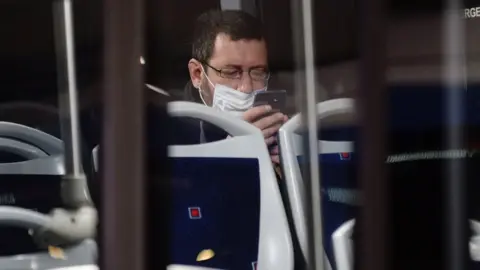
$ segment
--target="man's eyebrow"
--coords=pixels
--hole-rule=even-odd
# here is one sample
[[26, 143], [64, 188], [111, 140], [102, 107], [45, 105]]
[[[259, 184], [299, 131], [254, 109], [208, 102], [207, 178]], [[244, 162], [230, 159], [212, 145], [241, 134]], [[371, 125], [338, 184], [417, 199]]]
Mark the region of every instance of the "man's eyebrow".
[[[230, 65], [226, 65], [222, 68], [230, 68], [240, 69], [244, 68], [240, 65], [238, 65], [228, 64]], [[264, 69], [268, 69], [268, 66], [266, 65], [257, 65], [249, 67], [249, 69], [257, 69], [261, 68]]]
[[239, 65], [235, 65], [229, 64], [230, 65], [225, 65], [224, 68], [230, 68], [241, 69], [243, 68]]
[[256, 65], [249, 68], [252, 69], [257, 69], [261, 68], [264, 69], [268, 69], [268, 66], [266, 65]]

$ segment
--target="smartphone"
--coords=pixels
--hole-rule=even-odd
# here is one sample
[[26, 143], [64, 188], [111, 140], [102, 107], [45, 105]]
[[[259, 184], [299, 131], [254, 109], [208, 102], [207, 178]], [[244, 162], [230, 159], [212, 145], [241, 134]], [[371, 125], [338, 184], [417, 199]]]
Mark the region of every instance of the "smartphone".
[[285, 90], [268, 90], [266, 91], [257, 93], [254, 98], [253, 107], [255, 107], [265, 105], [269, 105], [272, 107], [272, 111], [276, 112], [280, 112], [285, 111], [286, 107], [287, 98], [287, 94]]

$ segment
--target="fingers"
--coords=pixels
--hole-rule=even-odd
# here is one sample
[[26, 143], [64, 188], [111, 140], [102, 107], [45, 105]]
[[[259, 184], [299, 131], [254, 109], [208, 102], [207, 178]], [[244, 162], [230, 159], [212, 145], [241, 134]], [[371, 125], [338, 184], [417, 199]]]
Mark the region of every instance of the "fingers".
[[278, 155], [279, 153], [279, 147], [280, 146], [276, 145], [270, 149], [270, 154], [273, 155]]
[[245, 112], [243, 116], [243, 119], [248, 122], [251, 123], [262, 131], [267, 146], [271, 146], [274, 145], [270, 150], [271, 160], [274, 164], [280, 164], [279, 153], [279, 148], [277, 144], [276, 146], [277, 140], [276, 135], [281, 126], [288, 121], [288, 116], [285, 115], [279, 112], [269, 115], [269, 113], [272, 113], [272, 108], [267, 105], [265, 106], [260, 106], [252, 108]]
[[262, 130], [262, 132], [264, 136], [264, 138], [268, 138], [275, 135], [278, 131], [282, 125], [283, 124], [277, 124], [275, 125], [270, 127]]
[[243, 115], [243, 119], [248, 122], [251, 123], [252, 123], [257, 119], [258, 119], [262, 116], [268, 113], [272, 110], [271, 106], [267, 105], [265, 106], [259, 106], [251, 108], [244, 113]]
[[283, 124], [285, 119], [283, 114], [281, 113], [277, 113], [270, 115], [271, 116], [264, 117], [253, 123], [253, 125], [262, 130], [266, 129], [273, 126], [277, 124]]
[[279, 155], [271, 155], [271, 159], [272, 163], [276, 164], [280, 164]]
[[275, 143], [276, 143], [277, 139], [275, 136], [272, 136], [265, 139], [265, 141], [266, 145], [269, 146]]

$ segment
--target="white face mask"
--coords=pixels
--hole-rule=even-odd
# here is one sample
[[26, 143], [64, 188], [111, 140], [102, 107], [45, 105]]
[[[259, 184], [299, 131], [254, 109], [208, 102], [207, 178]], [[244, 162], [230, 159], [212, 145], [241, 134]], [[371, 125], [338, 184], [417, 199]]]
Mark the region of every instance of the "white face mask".
[[[260, 92], [266, 91], [267, 87], [254, 91], [250, 93], [246, 93], [239, 91], [227, 86], [219, 84], [214, 85], [206, 75], [205, 75], [210, 84], [214, 87], [214, 92], [212, 104], [212, 108], [222, 111], [228, 112], [236, 116], [242, 117], [243, 113], [253, 106], [254, 99], [256, 94]], [[206, 104], [202, 96], [202, 91], [199, 86], [200, 96], [204, 104]]]

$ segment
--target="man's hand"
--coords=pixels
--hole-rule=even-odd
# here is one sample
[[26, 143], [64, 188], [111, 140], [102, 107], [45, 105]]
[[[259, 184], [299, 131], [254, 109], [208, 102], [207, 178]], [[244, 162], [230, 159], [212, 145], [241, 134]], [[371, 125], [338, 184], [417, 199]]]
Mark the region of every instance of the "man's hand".
[[261, 130], [265, 139], [265, 142], [269, 148], [272, 162], [279, 164], [279, 152], [278, 148], [276, 135], [281, 126], [288, 120], [287, 116], [279, 112], [271, 114], [272, 109], [271, 106], [266, 106], [262, 106], [254, 107], [246, 111], [243, 115], [243, 119], [248, 122], [252, 124]]

